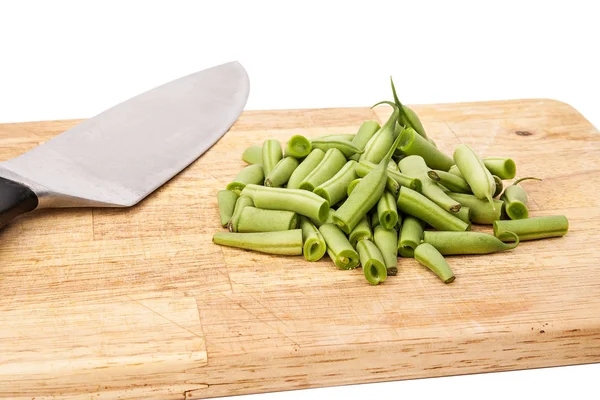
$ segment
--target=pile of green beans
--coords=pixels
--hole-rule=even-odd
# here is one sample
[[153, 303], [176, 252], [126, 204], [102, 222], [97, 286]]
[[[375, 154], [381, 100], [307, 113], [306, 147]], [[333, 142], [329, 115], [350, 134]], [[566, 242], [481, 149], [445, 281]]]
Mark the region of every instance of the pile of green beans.
[[[283, 145], [278, 137], [244, 149], [240, 157], [246, 164], [217, 194], [220, 224], [230, 232], [217, 232], [212, 239], [215, 244], [276, 255], [303, 255], [307, 261], [314, 262], [328, 256], [336, 267], [343, 270], [361, 268], [365, 280], [374, 286], [385, 282], [388, 276], [401, 275], [403, 262], [409, 269], [410, 257], [448, 284], [456, 279], [446, 256], [487, 254], [515, 249], [521, 242], [562, 236], [568, 232], [568, 220], [564, 215], [529, 217], [528, 195], [521, 182], [542, 179], [528, 177], [515, 180], [511, 185], [502, 180], [513, 180], [517, 174], [517, 164], [509, 157], [480, 157], [475, 149], [466, 144], [458, 144], [449, 155], [425, 131], [424, 125], [414, 110], [401, 103], [391, 80], [393, 100], [380, 102], [393, 107], [390, 117], [382, 123], [372, 120], [364, 121], [355, 133], [341, 132], [309, 138], [296, 133]], [[492, 233], [471, 231], [472, 224], [487, 225]]]

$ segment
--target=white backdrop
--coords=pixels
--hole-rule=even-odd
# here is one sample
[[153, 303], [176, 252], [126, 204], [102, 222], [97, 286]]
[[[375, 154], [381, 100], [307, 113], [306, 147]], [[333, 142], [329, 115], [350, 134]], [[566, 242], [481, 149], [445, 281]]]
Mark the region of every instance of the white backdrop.
[[[299, 2], [229, 1], [192, 2], [176, 1], [66, 1], [40, 2], [0, 0], [0, 122], [89, 117], [138, 93], [185, 74], [231, 60], [240, 60], [249, 72], [252, 87], [247, 109], [365, 106], [390, 97], [388, 79], [393, 74], [402, 100], [409, 104], [524, 98], [554, 98], [571, 104], [594, 124], [600, 127], [600, 62], [597, 51], [600, 34], [599, 16], [593, 1], [504, 1], [500, 2], [428, 1]], [[408, 398], [478, 399], [596, 397], [600, 364], [593, 365], [374, 384], [249, 396], [255, 400], [325, 399]]]

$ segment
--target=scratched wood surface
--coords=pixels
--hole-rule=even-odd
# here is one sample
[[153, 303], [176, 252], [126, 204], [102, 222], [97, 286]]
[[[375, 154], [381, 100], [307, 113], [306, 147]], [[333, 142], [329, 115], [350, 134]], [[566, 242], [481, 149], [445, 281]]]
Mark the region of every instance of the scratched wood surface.
[[[367, 284], [360, 271], [339, 271], [327, 259], [311, 264], [298, 257], [279, 257], [214, 246], [210, 239], [219, 228], [215, 192], [226, 185], [242, 167], [241, 150], [272, 136], [284, 141], [293, 134], [353, 133], [364, 119], [386, 118], [390, 109], [352, 108], [245, 112], [227, 135], [195, 163], [136, 207], [129, 209], [40, 210], [18, 220], [0, 232], [0, 397], [14, 399], [139, 399], [189, 399], [324, 386], [596, 362], [600, 361], [600, 198], [600, 133], [572, 107], [550, 99], [495, 102], [414, 106], [429, 133], [447, 153], [459, 142], [470, 143], [482, 156], [507, 155], [516, 159], [519, 176], [530, 175], [545, 179], [541, 182], [525, 182], [533, 215], [566, 214], [571, 228], [564, 238], [522, 243], [516, 250], [495, 255], [450, 258], [457, 280], [446, 286], [412, 260], [401, 259], [398, 274], [376, 288]], [[50, 121], [0, 125], [0, 160], [13, 157], [64, 131], [78, 121]]]

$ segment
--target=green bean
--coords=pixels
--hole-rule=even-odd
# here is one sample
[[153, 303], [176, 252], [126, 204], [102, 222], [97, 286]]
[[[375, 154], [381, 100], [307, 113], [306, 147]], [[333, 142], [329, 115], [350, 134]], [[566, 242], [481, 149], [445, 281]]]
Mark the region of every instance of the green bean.
[[503, 183], [501, 179], [497, 176], [496, 175], [492, 175], [492, 177], [494, 181], [494, 191], [493, 196], [494, 198], [498, 196], [502, 193], [503, 189]]
[[468, 224], [471, 225], [470, 212], [470, 208], [465, 206], [461, 206], [461, 209], [457, 212], [452, 214]]
[[450, 173], [458, 176], [464, 179], [464, 177], [460, 171], [457, 165], [452, 165], [448, 171]]
[[464, 207], [469, 207], [470, 211], [470, 218], [473, 223], [480, 224], [491, 224], [496, 220], [500, 219], [503, 201], [494, 199], [493, 202], [494, 206], [486, 200], [482, 200], [473, 195], [449, 192], [448, 196], [459, 202]]
[[257, 208], [250, 206], [243, 208], [237, 226], [237, 232], [263, 232], [280, 231], [296, 229], [298, 224], [298, 216], [295, 212], [279, 210], [270, 210]]
[[497, 175], [500, 179], [504, 179], [506, 180], [515, 178], [516, 172], [516, 164], [512, 159], [503, 157], [486, 157], [482, 159], [483, 163], [492, 175]]
[[323, 224], [319, 229], [327, 245], [327, 252], [329, 256], [334, 262], [339, 269], [352, 269], [357, 267], [359, 262], [358, 255], [342, 231], [335, 224]]
[[262, 151], [262, 164], [265, 176], [269, 175], [271, 171], [275, 166], [283, 157], [282, 149], [279, 140], [273, 139], [268, 139], [263, 142]]
[[312, 224], [316, 226], [318, 228], [322, 225], [326, 223], [333, 223], [332, 217], [333, 215], [334, 210], [333, 208], [329, 208], [327, 212], [327, 216], [326, 217], [323, 221], [317, 220], [313, 218], [309, 218]]
[[361, 220], [352, 231], [349, 235], [349, 241], [352, 246], [356, 248], [356, 245], [359, 240], [366, 239], [373, 240], [373, 234], [369, 223], [368, 216], [364, 216]]
[[313, 171], [322, 160], [326, 153], [319, 149], [313, 149], [310, 154], [306, 157], [294, 171], [290, 177], [287, 183], [287, 188], [292, 189], [298, 189], [301, 183], [311, 171]]
[[364, 151], [365, 147], [368, 142], [373, 136], [381, 127], [377, 121], [373, 120], [369, 120], [363, 122], [355, 135], [352, 140], [355, 146], [363, 151], [359, 154], [355, 154], [350, 158], [358, 161], [361, 155]]
[[310, 153], [312, 149], [311, 142], [305, 137], [301, 135], [294, 135], [287, 141], [284, 153], [286, 157], [302, 158], [306, 157]]
[[538, 239], [563, 236], [568, 232], [568, 221], [566, 217], [562, 215], [546, 216], [515, 220], [500, 220], [494, 221], [493, 227], [495, 236], [501, 240], [506, 241], [512, 240], [507, 232], [512, 232], [516, 234], [521, 241], [533, 240]]
[[435, 247], [428, 243], [422, 243], [417, 246], [414, 252], [414, 258], [421, 264], [427, 267], [439, 277], [446, 284], [453, 282], [455, 279], [455, 275], [445, 259]]
[[[420, 192], [422, 189], [422, 184], [421, 180], [410, 177], [395, 170], [389, 168], [387, 169], [388, 181], [385, 187], [393, 193], [397, 193], [399, 186], [406, 186], [412, 189]], [[355, 169], [357, 176], [362, 177], [366, 176], [370, 172], [375, 169], [377, 165], [366, 161], [361, 161], [356, 165]], [[398, 188], [396, 191], [392, 190], [394, 184], [389, 182], [390, 180], [396, 182], [396, 187]]]
[[251, 146], [247, 148], [246, 148], [242, 154], [242, 160], [249, 164], [262, 164], [262, 147], [260, 146]]
[[295, 229], [293, 230], [274, 232], [242, 233], [218, 232], [213, 237], [213, 243], [221, 245], [256, 251], [264, 253], [280, 255], [302, 255], [302, 229]]
[[388, 163], [388, 169], [396, 172], [400, 173], [400, 170], [397, 163], [393, 160], [390, 160]]
[[387, 165], [401, 137], [397, 137], [385, 156], [381, 160], [379, 164], [360, 181], [347, 199], [345, 203], [335, 211], [333, 218], [334, 222], [338, 226], [348, 235], [358, 223], [379, 200], [385, 189], [387, 181]]
[[262, 166], [259, 164], [255, 164], [253, 165], [249, 165], [242, 169], [237, 175], [232, 182], [227, 185], [226, 189], [236, 192], [237, 195], [242, 191], [247, 184], [258, 184], [262, 185], [264, 180], [264, 175]]
[[228, 223], [227, 227], [230, 232], [237, 232], [239, 220], [241, 216], [242, 212], [244, 208], [250, 206], [254, 206], [252, 198], [245, 195], [240, 195], [235, 204], [234, 211], [231, 218]]
[[236, 202], [238, 198], [238, 194], [232, 191], [228, 190], [222, 190], [217, 193], [219, 212], [221, 224], [224, 228], [227, 225], [233, 214]]
[[449, 156], [442, 152], [434, 146], [426, 139], [415, 132], [415, 130], [411, 128], [406, 128], [401, 134], [401, 141], [398, 148], [406, 155], [420, 155], [425, 161], [427, 166], [433, 169], [437, 169], [447, 171], [454, 164], [454, 160]]
[[331, 206], [335, 204], [347, 197], [347, 191], [350, 184], [356, 177], [355, 169], [356, 161], [350, 160], [332, 177], [318, 186], [313, 191], [314, 193], [326, 199]]
[[327, 201], [314, 193], [298, 189], [290, 189], [267, 187], [255, 185], [247, 185], [241, 194], [251, 197], [256, 207], [264, 209], [292, 211], [316, 220], [324, 221], [327, 217], [329, 205]]
[[378, 219], [381, 225], [386, 229], [391, 229], [397, 225], [398, 219], [398, 212], [395, 198], [393, 194], [388, 191], [384, 191], [383, 195], [382, 195], [377, 204], [377, 209]]
[[397, 266], [398, 262], [397, 257], [398, 251], [397, 247], [398, 239], [398, 232], [393, 228], [388, 230], [381, 226], [374, 227], [374, 243], [381, 252], [387, 271], [387, 276], [393, 276], [397, 275], [398, 270]]
[[342, 152], [343, 155], [348, 158], [356, 154], [361, 154], [365, 151], [356, 146], [353, 142], [347, 140], [333, 139], [314, 139], [310, 142], [314, 148], [318, 148], [324, 151], [334, 148]]
[[370, 216], [371, 227], [374, 228], [380, 225], [379, 217], [376, 208], [374, 211], [369, 214]]
[[359, 182], [360, 182], [361, 178], [356, 178], [358, 179], [355, 179], [348, 184], [347, 191], [347, 195], [349, 196], [350, 194], [354, 189]]
[[346, 159], [341, 151], [335, 148], [330, 148], [325, 154], [325, 155], [321, 161], [304, 179], [299, 185], [299, 189], [307, 190], [311, 192], [318, 186], [334, 176], [346, 163]]
[[311, 223], [309, 219], [301, 215], [299, 219], [302, 231], [303, 247], [303, 254], [305, 259], [312, 262], [317, 261], [323, 257], [326, 251], [326, 243], [320, 231]]
[[446, 211], [454, 213], [458, 212], [462, 206], [459, 203], [447, 196], [437, 183], [430, 179], [428, 175], [429, 169], [421, 156], [411, 155], [400, 161], [399, 166], [402, 172], [410, 177], [420, 179], [422, 183], [422, 189], [421, 193]]
[[414, 258], [414, 250], [420, 243], [423, 237], [424, 227], [424, 223], [420, 220], [408, 214], [404, 219], [400, 230], [398, 244], [398, 252], [402, 257], [409, 258]]
[[471, 189], [465, 179], [460, 175], [452, 174], [454, 173], [438, 170], [430, 170], [428, 173], [429, 178], [437, 182], [446, 188], [453, 192], [458, 193], [465, 193], [470, 194], [472, 193]]
[[413, 128], [418, 134], [425, 138], [428, 138], [427, 135], [419, 118], [415, 112], [407, 106], [403, 105], [398, 98], [394, 84], [392, 78], [390, 77], [391, 84], [394, 100], [396, 105], [400, 110], [400, 114], [398, 119], [400, 123], [405, 126]]
[[363, 239], [357, 244], [357, 248], [364, 275], [368, 282], [373, 285], [376, 285], [385, 281], [387, 277], [387, 271], [383, 257], [380, 251], [374, 243], [367, 239]]
[[430, 244], [434, 247], [443, 255], [459, 255], [486, 254], [513, 249], [519, 244], [519, 239], [517, 235], [511, 232], [506, 232], [511, 235], [515, 241], [513, 244], [506, 244], [494, 236], [487, 233], [479, 232], [453, 232], [425, 231], [423, 241]]
[[487, 199], [494, 209], [493, 196], [495, 189], [495, 183], [491, 174], [477, 155], [470, 146], [463, 144], [458, 144], [454, 151], [454, 159], [461, 173], [471, 188], [474, 195], [480, 199]]
[[353, 141], [355, 134], [326, 134], [328, 135], [323, 135], [316, 137], [312, 138], [315, 139], [320, 139], [318, 140], [325, 139], [342, 140], [349, 141]]
[[469, 225], [445, 210], [426, 197], [413, 190], [406, 187], [401, 187], [397, 202], [398, 209], [407, 214], [409, 214], [422, 220], [438, 230], [461, 231], [466, 231]]
[[369, 140], [365, 146], [363, 154], [359, 157], [359, 161], [368, 161], [377, 164], [384, 158], [389, 149], [392, 145], [397, 135], [395, 135], [394, 130], [399, 111], [394, 103], [386, 102], [382, 102], [372, 106], [374, 107], [382, 103], [388, 104], [393, 107], [393, 112], [381, 128], [381, 129], [374, 134]]
[[292, 174], [299, 164], [298, 160], [295, 157], [287, 156], [282, 159], [278, 162], [270, 173], [266, 178], [264, 182], [265, 186], [279, 187], [284, 185], [289, 179]]
[[501, 198], [504, 202], [504, 210], [509, 218], [514, 220], [517, 219], [523, 219], [528, 218], [528, 210], [527, 206], [528, 200], [527, 194], [524, 189], [519, 183], [525, 180], [540, 180], [542, 179], [531, 177], [526, 177], [516, 181], [511, 185], [506, 188]]
[[427, 137], [428, 142], [432, 144], [433, 146], [437, 148], [437, 144], [436, 143], [431, 137]]

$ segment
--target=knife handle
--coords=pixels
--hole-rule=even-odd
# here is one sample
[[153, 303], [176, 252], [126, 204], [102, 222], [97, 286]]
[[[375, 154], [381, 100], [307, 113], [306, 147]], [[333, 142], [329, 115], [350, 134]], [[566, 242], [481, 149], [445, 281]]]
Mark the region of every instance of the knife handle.
[[4, 227], [7, 224], [13, 219], [20, 215], [33, 210], [38, 206], [38, 197], [30, 188], [21, 183], [1, 177], [0, 178], [0, 228]]

